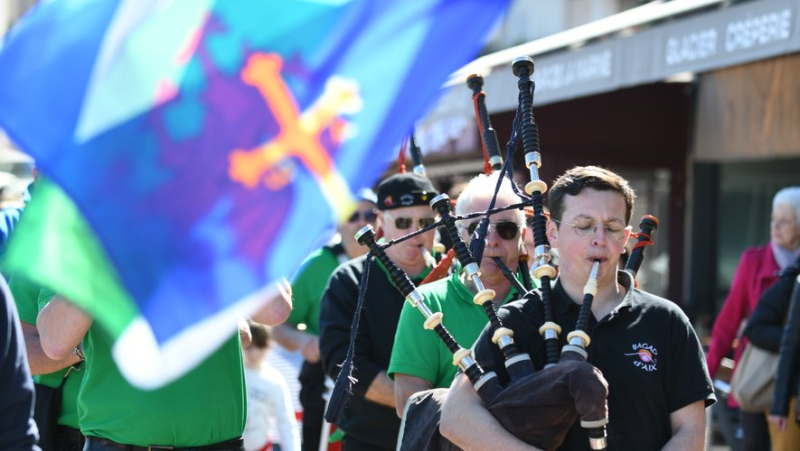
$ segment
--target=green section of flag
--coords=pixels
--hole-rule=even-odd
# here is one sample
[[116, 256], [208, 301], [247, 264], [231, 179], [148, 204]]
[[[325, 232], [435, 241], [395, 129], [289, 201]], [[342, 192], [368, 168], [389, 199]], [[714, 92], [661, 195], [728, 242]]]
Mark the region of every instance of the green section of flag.
[[116, 339], [138, 314], [137, 306], [121, 285], [117, 276], [97, 238], [71, 199], [56, 184], [40, 179], [31, 202], [27, 206], [13, 237], [3, 263], [5, 271], [23, 275], [39, 285], [49, 288], [80, 306]]

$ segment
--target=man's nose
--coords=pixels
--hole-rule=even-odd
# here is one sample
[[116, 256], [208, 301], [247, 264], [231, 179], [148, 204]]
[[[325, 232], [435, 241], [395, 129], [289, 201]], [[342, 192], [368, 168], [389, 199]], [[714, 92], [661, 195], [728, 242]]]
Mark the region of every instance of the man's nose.
[[595, 226], [595, 227], [592, 233], [592, 242], [598, 245], [603, 244], [607, 241], [608, 237], [608, 232], [605, 226], [599, 224]]
[[488, 246], [495, 247], [499, 246], [501, 239], [497, 231], [496, 227], [490, 226], [487, 231], [486, 239], [486, 243]]
[[[410, 239], [414, 242], [418, 244], [424, 243], [426, 241], [426, 237], [429, 236], [428, 233], [435, 233], [432, 231], [428, 231], [430, 232], [423, 233], [419, 233], [412, 238]], [[422, 229], [421, 228], [417, 228], [415, 232], [417, 232]]]

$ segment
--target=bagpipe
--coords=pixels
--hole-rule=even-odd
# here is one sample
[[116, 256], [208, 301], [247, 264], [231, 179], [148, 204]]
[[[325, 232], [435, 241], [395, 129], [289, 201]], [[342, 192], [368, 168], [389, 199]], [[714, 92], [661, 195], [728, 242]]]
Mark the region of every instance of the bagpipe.
[[[542, 161], [539, 151], [538, 129], [533, 117], [533, 60], [523, 56], [512, 63], [513, 72], [518, 77], [519, 103], [505, 162], [492, 156], [499, 156], [496, 134], [489, 123], [480, 76], [471, 76], [467, 84], [473, 91], [477, 119], [481, 129], [487, 167], [502, 171], [494, 195], [486, 212], [456, 217], [450, 213], [451, 203], [446, 193], [431, 199], [430, 206], [441, 218], [437, 223], [393, 242], [378, 244], [371, 226], [366, 226], [356, 234], [358, 242], [370, 248], [364, 265], [367, 269], [371, 258], [377, 258], [387, 270], [394, 284], [408, 302], [424, 315], [424, 328], [434, 331], [453, 355], [453, 364], [465, 374], [486, 407], [505, 429], [527, 443], [543, 449], [554, 449], [562, 443], [573, 424], [578, 421], [587, 432], [591, 449], [606, 449], [607, 402], [608, 386], [600, 371], [587, 362], [587, 349], [592, 341], [588, 328], [592, 302], [597, 290], [597, 274], [599, 263], [595, 263], [584, 289], [584, 297], [575, 330], [567, 335], [567, 344], [562, 347], [558, 338], [562, 328], [556, 323], [552, 303], [551, 283], [558, 271], [551, 264], [551, 255], [546, 233], [547, 219], [542, 201], [548, 185], [538, 176]], [[459, 345], [446, 328], [443, 313], [429, 310], [422, 296], [405, 273], [386, 255], [385, 249], [394, 243], [439, 226], [443, 228], [452, 240], [455, 256], [460, 262], [464, 278], [474, 291], [473, 303], [483, 307], [488, 319], [492, 340], [501, 350], [510, 382], [503, 385], [495, 373], [483, 369], [469, 350]], [[519, 351], [513, 337], [515, 333], [504, 326], [495, 309], [495, 293], [483, 285], [479, 266], [491, 215], [505, 209], [532, 207], [533, 215], [532, 226], [534, 239], [533, 266], [524, 286], [508, 271], [506, 275], [530, 301], [536, 301], [534, 292], [530, 288], [530, 276], [540, 281], [538, 297], [542, 304], [544, 321], [538, 331], [544, 341], [547, 363], [542, 370], [536, 371], [529, 355]], [[401, 449], [457, 449], [438, 433], [438, 421], [447, 389], [434, 389], [416, 394], [409, 400], [399, 441]], [[511, 161], [520, 136], [531, 181], [526, 184], [524, 194], [511, 184], [521, 203], [495, 209], [495, 202], [503, 176], [513, 180]], [[626, 269], [635, 275], [642, 261], [644, 248], [653, 242], [651, 236], [658, 226], [657, 220], [650, 216], [643, 218], [637, 244], [631, 252]], [[347, 383], [352, 384], [352, 355], [348, 351], [348, 357], [337, 381], [341, 394], [325, 415], [333, 423], [343, 407]], [[468, 247], [458, 232], [456, 221], [478, 216], [482, 217]], [[364, 297], [362, 282], [359, 306]], [[369, 276], [365, 269], [363, 281]]]
[[416, 141], [416, 137], [413, 131], [405, 142], [401, 145], [398, 157], [398, 173], [406, 173], [405, 156], [407, 145], [412, 158], [413, 166], [412, 172], [418, 175], [427, 176], [424, 164], [422, 152]]

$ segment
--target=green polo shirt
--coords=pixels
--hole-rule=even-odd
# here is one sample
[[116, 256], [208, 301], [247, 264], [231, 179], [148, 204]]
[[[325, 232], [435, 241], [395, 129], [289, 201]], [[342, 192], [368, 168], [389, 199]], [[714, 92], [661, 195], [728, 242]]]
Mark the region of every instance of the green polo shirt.
[[84, 351], [86, 358], [85, 379], [78, 398], [78, 411], [81, 430], [85, 435], [100, 437], [119, 443], [138, 446], [159, 445], [179, 447], [196, 447], [222, 442], [241, 436], [244, 429], [246, 412], [243, 360], [239, 334], [235, 334], [215, 352], [197, 367], [177, 380], [159, 389], [147, 391], [134, 388], [121, 375], [112, 356], [113, 341], [103, 328], [93, 323], [84, 339]]
[[[388, 372], [390, 378], [394, 379], [394, 374], [398, 373], [416, 376], [431, 382], [434, 388], [449, 387], [457, 371], [457, 367], [453, 365], [452, 354], [441, 340], [435, 331], [424, 329], [423, 324], [425, 319], [421, 312], [410, 304], [406, 303], [401, 312]], [[461, 281], [456, 272], [447, 278], [423, 286], [418, 289], [431, 311], [444, 313], [443, 324], [462, 348], [470, 348], [488, 322], [488, 318], [482, 306], [473, 303], [473, 294]], [[519, 295], [513, 288], [503, 303], [517, 299]]]
[[315, 336], [319, 335], [319, 320], [321, 299], [330, 277], [340, 263], [330, 246], [324, 246], [311, 254], [305, 259], [292, 281], [292, 311], [286, 322], [295, 326], [302, 323], [306, 325], [306, 332]]

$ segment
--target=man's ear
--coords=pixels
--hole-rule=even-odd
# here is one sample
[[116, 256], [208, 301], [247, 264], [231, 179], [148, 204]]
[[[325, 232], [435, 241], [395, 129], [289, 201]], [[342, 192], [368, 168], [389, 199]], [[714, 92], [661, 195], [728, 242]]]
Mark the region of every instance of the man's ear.
[[384, 216], [382, 211], [378, 211], [377, 214], [375, 226], [375, 239], [376, 241], [381, 239], [384, 235], [383, 226]]
[[557, 242], [558, 238], [558, 229], [556, 223], [552, 219], [548, 219], [546, 229], [548, 240], [551, 248], [557, 248], [558, 246]]
[[519, 252], [520, 256], [528, 256], [529, 254], [526, 242], [526, 237], [528, 230], [526, 226], [521, 227], [521, 232], [519, 242]]
[[627, 244], [628, 241], [632, 235], [632, 227], [631, 229], [630, 226], [626, 229], [625, 238], [623, 242], [623, 253], [625, 253], [625, 251]]

